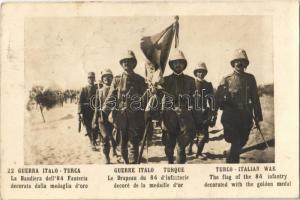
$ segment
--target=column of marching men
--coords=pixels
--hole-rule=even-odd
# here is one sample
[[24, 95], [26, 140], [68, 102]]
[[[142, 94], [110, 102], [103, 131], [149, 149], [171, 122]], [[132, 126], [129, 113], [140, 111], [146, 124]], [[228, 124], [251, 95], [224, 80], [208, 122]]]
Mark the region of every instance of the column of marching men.
[[[142, 98], [147, 94], [155, 94], [159, 91], [165, 95], [157, 95], [161, 100], [162, 109], [154, 114], [159, 116], [159, 120], [162, 131], [162, 142], [164, 146], [164, 152], [169, 164], [186, 162], [186, 149], [188, 154], [193, 154], [192, 148], [195, 143], [197, 147], [196, 157], [201, 156], [205, 145], [209, 140], [209, 127], [214, 127], [219, 109], [223, 110], [221, 120], [224, 130], [224, 138], [231, 146], [226, 156], [226, 163], [239, 163], [241, 149], [246, 144], [253, 125], [253, 120], [260, 123], [263, 119], [255, 77], [251, 74], [245, 72], [249, 62], [246, 51], [242, 49], [236, 49], [230, 63], [233, 72], [223, 78], [215, 93], [212, 83], [204, 79], [209, 70], [204, 62], [199, 62], [194, 71], [194, 78], [183, 73], [188, 63], [182, 51], [177, 49], [170, 55], [169, 64], [173, 74], [161, 78], [154, 86], [147, 80], [150, 73], [156, 71], [148, 61], [146, 66], [148, 74], [146, 79], [134, 72], [137, 62], [134, 52], [129, 50], [121, 57], [119, 62], [123, 72], [114, 76], [110, 69], [106, 69], [101, 72], [101, 79], [99, 84], [95, 84], [95, 72], [88, 72], [88, 85], [82, 88], [79, 96], [78, 113], [83, 121], [92, 150], [97, 150], [97, 138], [101, 141], [102, 150], [106, 164], [110, 163], [111, 148], [113, 156], [117, 155], [116, 147], [120, 144], [121, 155], [125, 164], [138, 164], [139, 147], [145, 130], [145, 109], [148, 99]], [[194, 97], [200, 95], [200, 102], [195, 98], [184, 98], [188, 97]], [[148, 136], [152, 138], [152, 128]], [[176, 147], [176, 161], [174, 157]]]

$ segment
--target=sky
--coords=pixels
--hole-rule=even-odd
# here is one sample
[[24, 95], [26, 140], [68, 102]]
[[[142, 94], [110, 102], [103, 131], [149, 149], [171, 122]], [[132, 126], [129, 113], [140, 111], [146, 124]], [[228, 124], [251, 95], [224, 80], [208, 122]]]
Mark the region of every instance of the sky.
[[[161, 31], [174, 22], [174, 16], [153, 16], [112, 17], [38, 17], [25, 19], [25, 74], [26, 88], [30, 88], [34, 85], [54, 86], [64, 89], [78, 89], [87, 84], [87, 72], [94, 71], [98, 80], [102, 69], [109, 68], [116, 74], [120, 74], [122, 69], [119, 63], [122, 54], [129, 49], [134, 51], [138, 61], [135, 72], [144, 76], [145, 72], [144, 66], [145, 60], [140, 47], [140, 39], [144, 36], [152, 35]], [[206, 79], [216, 87], [224, 76], [232, 72], [230, 63], [235, 49], [242, 48], [246, 50], [250, 63], [246, 72], [254, 74], [258, 84], [264, 84], [273, 83], [273, 57], [272, 18], [268, 16], [227, 16], [179, 16], [179, 48], [184, 52], [188, 65], [184, 73], [193, 76], [193, 70], [200, 61], [205, 62], [208, 68]], [[165, 75], [171, 74], [171, 69], [167, 65]]]

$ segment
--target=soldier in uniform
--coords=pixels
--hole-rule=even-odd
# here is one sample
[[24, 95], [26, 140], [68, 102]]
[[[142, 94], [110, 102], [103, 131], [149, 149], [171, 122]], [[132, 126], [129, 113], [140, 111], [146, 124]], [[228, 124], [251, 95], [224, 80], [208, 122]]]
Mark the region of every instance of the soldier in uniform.
[[249, 61], [245, 50], [241, 49], [237, 49], [234, 53], [233, 59], [230, 61], [234, 72], [224, 77], [219, 86], [216, 93], [217, 106], [224, 111], [221, 118], [221, 122], [224, 128], [224, 136], [226, 141], [232, 145], [227, 156], [226, 163], [239, 163], [241, 149], [247, 142], [253, 123], [253, 119], [260, 123], [263, 119], [260, 102], [257, 90], [257, 86], [255, 78], [252, 74], [246, 73], [245, 70], [249, 64]]
[[81, 118], [86, 129], [87, 134], [89, 138], [92, 149], [92, 150], [97, 151], [96, 146], [97, 132], [93, 130], [92, 126], [92, 122], [94, 113], [94, 109], [92, 103], [92, 102], [95, 97], [97, 86], [93, 83], [95, 83], [95, 73], [93, 72], [89, 72], [88, 75], [88, 84], [87, 86], [82, 88], [79, 96], [78, 109], [78, 113], [80, 120]]
[[184, 74], [183, 73], [187, 65], [187, 61], [185, 58], [183, 53], [179, 50], [175, 50], [169, 59], [169, 65], [173, 72], [171, 75], [164, 77], [164, 82], [163, 80], [162, 87], [164, 88], [165, 96], [162, 103], [162, 121], [163, 139], [163, 143], [165, 146], [165, 153], [169, 164], [174, 164], [174, 150], [177, 143], [177, 150], [176, 163], [181, 164], [186, 163], [186, 154], [185, 149], [191, 140], [195, 135], [195, 123], [192, 112], [193, 112], [193, 104], [194, 106], [193, 96], [195, 92], [195, 82], [194, 78]]
[[102, 113], [102, 108], [108, 94], [112, 81], [113, 77], [113, 73], [110, 69], [106, 69], [101, 72], [101, 80], [103, 84], [101, 88], [98, 89], [96, 93], [95, 110], [93, 122], [93, 128], [99, 127], [102, 138], [103, 154], [105, 155], [106, 163], [106, 164], [110, 164], [110, 156], [109, 158], [110, 150], [110, 141], [112, 144], [114, 155], [118, 154], [116, 152], [116, 150], [117, 145], [112, 135], [113, 128], [113, 124], [108, 121], [108, 116]]
[[[214, 93], [212, 83], [207, 81], [204, 79], [208, 72], [205, 62], [199, 62], [196, 69], [194, 70], [194, 74], [196, 78], [195, 82], [196, 86], [196, 91], [197, 99], [196, 106], [194, 114], [196, 119], [197, 136], [196, 141], [197, 147], [197, 151], [196, 158], [202, 153], [204, 146], [209, 140], [209, 135], [208, 130], [209, 126], [214, 127], [216, 120], [216, 114], [214, 106]], [[192, 140], [189, 146], [189, 154], [192, 155], [192, 147], [194, 143], [194, 140]], [[199, 142], [199, 137], [201, 138]]]
[[[125, 163], [127, 164], [131, 163], [133, 164], [137, 163], [138, 158], [139, 146], [145, 126], [144, 117], [144, 112], [141, 107], [141, 98], [146, 90], [146, 86], [145, 79], [133, 71], [137, 64], [137, 62], [134, 52], [129, 50], [125, 54], [120, 60], [120, 64], [124, 70], [121, 75], [115, 76], [112, 82], [110, 90], [103, 109], [103, 110], [107, 116], [112, 110], [111, 118], [117, 130], [120, 134], [121, 138], [121, 154]], [[131, 144], [130, 151], [130, 159], [128, 153], [128, 146], [129, 140]]]

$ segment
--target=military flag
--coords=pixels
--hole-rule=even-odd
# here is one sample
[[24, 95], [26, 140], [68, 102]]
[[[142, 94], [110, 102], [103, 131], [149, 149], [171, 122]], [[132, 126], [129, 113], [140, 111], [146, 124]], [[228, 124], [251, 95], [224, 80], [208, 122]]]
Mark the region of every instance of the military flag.
[[145, 56], [152, 64], [155, 68], [155, 71], [159, 70], [163, 75], [168, 58], [172, 44], [173, 39], [175, 36], [174, 45], [175, 43], [175, 48], [177, 48], [179, 41], [178, 37], [179, 29], [178, 16], [175, 17], [175, 22], [168, 27], [162, 31], [158, 33], [151, 36], [142, 37], [140, 45], [141, 49]]
[[[163, 75], [165, 68], [169, 55], [173, 40], [174, 39], [175, 48], [177, 48], [179, 43], [179, 37], [178, 39], [179, 31], [179, 25], [178, 21], [179, 19], [177, 15], [175, 18], [175, 22], [161, 32], [151, 36], [142, 37], [140, 45], [141, 49], [148, 61], [145, 65], [150, 65], [154, 67], [154, 70], [146, 70], [146, 78], [149, 86], [155, 88], [159, 85], [160, 79]], [[154, 93], [150, 98], [147, 103], [145, 111], [146, 128], [145, 128], [144, 132], [141, 146], [138, 159], [138, 163], [142, 162], [141, 161], [144, 148], [151, 123], [151, 120], [153, 120], [153, 113], [159, 112], [160, 108], [156, 107], [157, 103], [157, 99], [162, 97], [161, 95]], [[144, 66], [147, 68], [148, 66]], [[148, 150], [148, 143], [147, 148]]]

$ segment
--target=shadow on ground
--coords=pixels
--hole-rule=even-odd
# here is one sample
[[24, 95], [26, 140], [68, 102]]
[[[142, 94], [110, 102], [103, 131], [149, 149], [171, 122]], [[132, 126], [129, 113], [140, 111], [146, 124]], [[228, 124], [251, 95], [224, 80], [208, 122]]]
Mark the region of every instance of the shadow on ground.
[[[225, 154], [214, 154], [207, 152], [202, 154], [205, 156], [200, 160], [208, 160], [206, 159], [214, 160], [218, 160], [226, 158], [226, 152], [223, 153]], [[254, 150], [265, 150], [267, 147], [265, 143], [263, 142], [261, 143], [247, 147], [243, 148], [241, 152], [241, 154]], [[267, 141], [266, 141], [269, 146], [270, 147], [274, 147], [275, 143], [275, 139], [271, 139]], [[219, 137], [223, 136], [221, 135], [215, 138], [218, 138], [216, 139], [210, 138], [214, 140], [211, 141], [219, 140]], [[189, 160], [193, 160], [198, 158], [192, 157], [191, 156]], [[246, 159], [245, 157], [241, 156], [240, 158], [242, 159]], [[254, 160], [254, 158], [249, 158], [250, 160]]]

